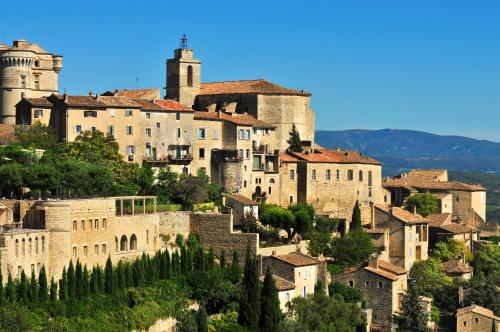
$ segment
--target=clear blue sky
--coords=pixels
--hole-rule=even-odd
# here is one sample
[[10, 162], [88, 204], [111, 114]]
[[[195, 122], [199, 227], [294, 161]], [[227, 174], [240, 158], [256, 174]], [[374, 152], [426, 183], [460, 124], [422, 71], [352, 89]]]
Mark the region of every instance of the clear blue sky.
[[49, 51], [64, 55], [64, 66], [60, 78], [60, 89], [75, 94], [85, 94], [90, 90], [98, 92], [116, 88], [135, 88], [138, 77], [140, 87], [163, 87], [165, 79], [165, 60], [178, 45], [180, 35], [186, 31], [191, 46], [203, 62], [202, 81], [208, 81], [265, 78], [288, 87], [307, 90], [313, 93], [312, 104], [315, 111], [317, 129], [390, 128], [423, 130], [441, 134], [455, 134], [500, 141], [500, 1], [421, 0], [311, 1], [274, 0], [260, 1], [103, 1], [10, 1], [8, 6], [3, 6], [0, 22], [0, 41], [10, 43], [15, 39], [22, 38], [36, 42]]

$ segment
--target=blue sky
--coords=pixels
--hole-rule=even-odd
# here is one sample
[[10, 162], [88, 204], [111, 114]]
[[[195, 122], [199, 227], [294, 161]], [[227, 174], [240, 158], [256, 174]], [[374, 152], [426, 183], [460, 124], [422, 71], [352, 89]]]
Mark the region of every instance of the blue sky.
[[307, 90], [313, 93], [312, 105], [316, 113], [316, 129], [389, 128], [422, 130], [442, 134], [463, 135], [500, 142], [500, 1], [423, 0], [367, 1], [281, 1], [59, 1], [10, 1], [7, 13], [2, 13], [0, 23], [0, 43], [22, 38], [36, 42], [49, 51], [64, 55], [64, 66], [60, 78], [60, 90], [75, 94], [85, 94], [89, 91], [98, 92], [116, 88], [135, 88], [137, 78], [139, 87], [165, 86], [165, 61], [179, 44], [178, 38], [184, 31], [188, 36], [190, 45], [202, 61], [202, 81], [208, 81], [265, 78], [287, 87]]

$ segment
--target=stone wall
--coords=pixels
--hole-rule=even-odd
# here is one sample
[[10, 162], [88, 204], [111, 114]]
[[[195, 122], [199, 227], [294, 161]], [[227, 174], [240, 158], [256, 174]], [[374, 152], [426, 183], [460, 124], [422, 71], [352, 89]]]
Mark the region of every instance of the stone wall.
[[176, 211], [174, 212], [162, 212], [158, 213], [159, 219], [159, 230], [160, 236], [165, 235], [171, 235], [174, 239], [177, 234], [181, 234], [186, 237], [189, 235], [190, 229], [190, 219], [191, 211]]
[[241, 262], [243, 262], [246, 254], [247, 246], [250, 246], [251, 255], [257, 255], [257, 251], [259, 238], [258, 234], [250, 233], [236, 233], [232, 232], [233, 227], [232, 222], [232, 216], [228, 214], [202, 213], [193, 213], [191, 217], [190, 232], [198, 237], [201, 244], [206, 250], [212, 247], [218, 257], [223, 248], [227, 258], [230, 262], [233, 251], [237, 251]]
[[[471, 311], [465, 314], [462, 314], [456, 317], [456, 332], [476, 332], [483, 331], [487, 332], [492, 331], [498, 331], [500, 327], [500, 321], [496, 320], [496, 321], [491, 318], [480, 315]], [[496, 328], [492, 329], [492, 324], [496, 324]]]

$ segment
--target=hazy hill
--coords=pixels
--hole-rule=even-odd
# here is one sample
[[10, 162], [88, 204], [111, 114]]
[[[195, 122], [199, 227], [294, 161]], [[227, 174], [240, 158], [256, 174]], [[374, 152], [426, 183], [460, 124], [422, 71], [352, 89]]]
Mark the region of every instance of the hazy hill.
[[470, 172], [488, 172], [500, 174], [500, 143], [483, 140], [478, 140], [460, 136], [443, 136], [419, 131], [386, 129], [380, 130], [358, 130], [331, 131], [316, 131], [316, 142], [320, 145], [330, 148], [338, 147], [360, 151], [381, 161], [384, 165], [383, 171], [384, 175], [394, 175], [413, 168], [445, 168], [451, 170]]

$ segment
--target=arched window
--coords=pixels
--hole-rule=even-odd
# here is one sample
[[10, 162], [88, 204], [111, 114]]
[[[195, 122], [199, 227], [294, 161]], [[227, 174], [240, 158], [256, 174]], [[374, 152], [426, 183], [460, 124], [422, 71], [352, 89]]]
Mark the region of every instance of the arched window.
[[130, 238], [130, 250], [137, 250], [137, 238], [135, 234], [132, 234]]
[[116, 236], [115, 239], [115, 251], [118, 252], [118, 240]]
[[273, 178], [272, 177], [269, 181], [270, 184], [274, 184], [275, 183], [275, 179]]
[[21, 252], [22, 250], [22, 255], [25, 256], [26, 252], [26, 248], [25, 239], [22, 239], [22, 245]]
[[331, 172], [328, 168], [328, 170], [326, 170], [325, 177], [327, 181], [330, 181], [331, 177]]
[[194, 86], [193, 85], [193, 68], [190, 64], [187, 69], [187, 85], [190, 87]]
[[39, 248], [38, 237], [36, 237], [35, 240], [35, 254], [38, 254], [39, 252]]
[[292, 168], [292, 170], [290, 170], [289, 175], [290, 180], [294, 181], [295, 177], [295, 172]]
[[121, 238], [120, 243], [120, 251], [125, 251], [127, 250], [128, 244], [127, 238], [124, 234]]
[[45, 249], [45, 238], [43, 235], [41, 241], [42, 241], [41, 245], [42, 249], [42, 253], [44, 253]]
[[15, 255], [18, 256], [19, 254], [19, 241], [17, 238], [15, 241]]
[[32, 240], [33, 239], [29, 238], [29, 243], [28, 252], [31, 257], [32, 254]]

